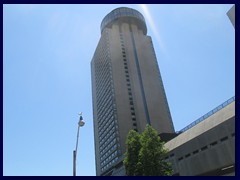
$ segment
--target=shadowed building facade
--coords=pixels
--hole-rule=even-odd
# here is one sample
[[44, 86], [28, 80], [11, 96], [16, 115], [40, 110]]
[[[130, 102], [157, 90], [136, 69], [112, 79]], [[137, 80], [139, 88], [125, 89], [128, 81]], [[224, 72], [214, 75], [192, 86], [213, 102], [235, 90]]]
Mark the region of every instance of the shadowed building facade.
[[143, 15], [134, 9], [124, 7], [115, 9], [105, 16], [101, 24], [101, 36], [91, 62], [92, 84], [93, 108], [95, 148], [96, 168], [97, 175], [124, 175], [124, 169], [122, 163], [126, 149], [125, 143], [128, 132], [133, 129], [141, 133], [148, 123], [159, 132], [161, 137], [166, 137], [174, 133], [174, 129], [161, 77], [157, 61], [152, 42], [151, 37], [147, 35], [147, 29]]
[[173, 165], [174, 175], [179, 176], [235, 176], [235, 96], [234, 96], [212, 110], [192, 123], [184, 129], [180, 131], [179, 135], [166, 143], [165, 146], [169, 151], [165, 159]]

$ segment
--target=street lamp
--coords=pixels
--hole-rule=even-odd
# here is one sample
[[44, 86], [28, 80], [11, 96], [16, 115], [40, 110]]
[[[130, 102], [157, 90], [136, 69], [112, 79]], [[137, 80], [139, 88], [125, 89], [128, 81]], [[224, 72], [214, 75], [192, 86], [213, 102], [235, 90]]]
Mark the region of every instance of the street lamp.
[[82, 113], [83, 112], [79, 113], [80, 116], [78, 124], [77, 139], [76, 143], [76, 147], [74, 151], [73, 152], [73, 176], [76, 176], [76, 161], [77, 151], [78, 145], [79, 131], [80, 127], [83, 127], [85, 123], [83, 120]]

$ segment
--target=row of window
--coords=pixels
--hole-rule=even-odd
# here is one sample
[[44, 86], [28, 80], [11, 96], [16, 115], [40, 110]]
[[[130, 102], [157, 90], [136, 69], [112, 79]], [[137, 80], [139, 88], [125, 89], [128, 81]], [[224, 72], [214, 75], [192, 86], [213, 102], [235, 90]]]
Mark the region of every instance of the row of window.
[[93, 59], [96, 60], [94, 59], [99, 59], [99, 56], [102, 52], [103, 41], [99, 41], [99, 44], [98, 44], [95, 52], [94, 53]]
[[[103, 73], [106, 68], [108, 68], [109, 61], [108, 63], [106, 56], [107, 58], [107, 54], [103, 55], [100, 55], [103, 53], [100, 51], [99, 50], [98, 57], [94, 58], [97, 59], [95, 63], [95, 67], [96, 67], [98, 68], [94, 70], [100, 69], [99, 70], [101, 71], [98, 71], [98, 75], [103, 75], [100, 73]], [[105, 52], [104, 48], [100, 48], [103, 49]]]
[[125, 75], [127, 84], [127, 88], [129, 97], [129, 100], [131, 112], [133, 124], [133, 127], [136, 131], [137, 129], [137, 125], [135, 116], [135, 112], [133, 100], [131, 87], [130, 84], [130, 76], [128, 70], [128, 66], [127, 62], [125, 49], [124, 45], [123, 36], [121, 32], [120, 34], [120, 38], [122, 51], [123, 59], [124, 67], [125, 71]]
[[[108, 44], [108, 42], [103, 45], [102, 51], [107, 52], [102, 54], [104, 56], [96, 67], [97, 71], [96, 76], [96, 82], [97, 104], [97, 108], [98, 126], [99, 142], [100, 160], [102, 168], [106, 169], [115, 159], [117, 155], [118, 140], [117, 135], [117, 123], [116, 119], [115, 114], [116, 105], [114, 99], [114, 90], [112, 78], [111, 62]], [[105, 37], [108, 38], [108, 36]]]
[[99, 57], [98, 61], [95, 61], [95, 73], [96, 85], [97, 93], [96, 91], [97, 97], [97, 99], [102, 99], [98, 96], [103, 95], [103, 93], [110, 89], [111, 91], [111, 88], [109, 88], [111, 85], [112, 74], [111, 67], [111, 63], [108, 57], [110, 54], [109, 49], [106, 44], [100, 46], [101, 48], [100, 52], [104, 54], [103, 55]]
[[112, 81], [110, 77], [106, 77], [105, 79], [96, 78], [96, 81], [99, 82], [96, 86], [96, 87], [98, 90], [97, 95], [96, 93], [97, 97], [97, 98], [101, 99], [102, 97], [103, 95], [104, 97], [104, 92], [108, 91], [106, 90], [111, 90], [113, 88], [112, 85]]
[[101, 135], [105, 130], [107, 126], [106, 124], [108, 123], [108, 124], [114, 120], [114, 111], [111, 106], [111, 104], [107, 106], [112, 109], [109, 110], [105, 109], [105, 111], [104, 111], [100, 114], [99, 115], [101, 116], [98, 116], [98, 132], [99, 130], [98, 134]]
[[109, 41], [108, 34], [105, 34], [107, 35], [100, 37], [104, 39], [103, 40], [101, 39], [100, 43], [102, 43], [100, 47], [100, 53], [97, 55], [100, 55], [100, 57], [106, 57], [110, 52], [108, 48], [106, 50], [105, 46], [106, 48], [108, 43], [109, 45]]
[[[116, 127], [112, 125], [114, 125], [114, 120], [109, 127], [108, 126], [106, 130], [108, 131], [105, 133], [107, 134], [103, 134], [99, 137], [100, 141], [100, 146], [102, 143], [103, 142], [114, 132], [115, 128]], [[109, 130], [110, 128], [110, 131], [107, 130]]]
[[104, 85], [102, 87], [100, 86], [97, 87], [96, 85], [97, 104], [99, 107], [99, 105], [104, 103], [108, 100], [111, 99], [112, 89], [111, 85], [111, 81], [109, 77], [107, 81], [106, 79], [105, 82], [101, 79], [95, 81], [99, 82], [96, 84], [101, 83]]
[[[96, 84], [96, 88], [99, 88], [97, 89], [102, 90], [102, 88], [111, 88], [111, 83], [112, 83], [111, 81], [112, 73], [108, 72], [105, 72], [105, 74], [97, 75], [101, 73], [97, 73], [97, 71], [98, 71], [97, 69], [95, 76], [98, 76], [94, 78], [96, 79], [96, 82], [101, 82], [101, 84], [99, 83]], [[102, 93], [98, 94], [97, 93], [97, 97], [101, 97], [100, 96]]]
[[[100, 51], [97, 58], [98, 60], [95, 64], [96, 70], [100, 70], [96, 73], [98, 73], [98, 76], [95, 77], [101, 77], [105, 71], [106, 70], [109, 68], [109, 63], [107, 53], [103, 55], [102, 56]], [[102, 48], [104, 52], [105, 52], [105, 48]]]
[[106, 123], [104, 123], [105, 121], [102, 122], [102, 124], [100, 124], [99, 129], [99, 134], [100, 140], [103, 135], [107, 133], [108, 129], [107, 129], [110, 124], [110, 126], [114, 125], [112, 124], [114, 121], [114, 117], [113, 112], [112, 110], [110, 114], [109, 112], [109, 115], [103, 117], [108, 120], [106, 120]]
[[104, 60], [104, 62], [102, 61], [101, 60], [102, 64], [98, 63], [102, 66], [99, 68], [103, 68], [107, 66], [109, 62], [107, 61], [106, 61], [108, 56], [110, 52], [109, 49], [106, 49], [106, 45], [102, 43], [98, 48], [98, 50], [96, 54], [95, 58], [102, 60]]
[[97, 105], [99, 112], [98, 110], [99, 114], [104, 108], [105, 110], [105, 106], [107, 106], [109, 104], [113, 104], [113, 98], [111, 92], [112, 91], [107, 90], [109, 91], [104, 91], [109, 93], [110, 94], [106, 94], [102, 97], [106, 99], [97, 99]]
[[110, 82], [113, 80], [110, 80], [110, 77], [107, 83], [105, 83], [101, 81], [99, 81], [99, 83], [103, 83], [104, 86], [100, 87], [96, 87], [97, 91], [97, 96], [98, 102], [97, 102], [98, 104], [102, 101], [106, 99], [106, 96], [110, 96], [112, 93], [112, 87], [113, 89], [112, 84], [114, 83]]
[[[96, 68], [95, 66], [96, 72], [96, 86], [97, 100], [97, 104], [98, 124], [98, 128], [99, 134], [105, 132], [107, 132], [107, 134], [100, 136], [100, 144], [102, 144], [102, 146], [100, 146], [101, 152], [101, 154], [105, 153], [110, 147], [114, 145], [113, 143], [116, 143], [115, 133], [114, 132], [114, 127], [113, 129], [114, 124], [113, 120], [114, 118], [112, 93], [111, 88], [113, 87], [109, 86], [112, 84], [111, 79], [111, 73], [109, 73], [110, 63], [108, 62], [109, 58], [108, 60], [105, 56], [95, 61]], [[102, 52], [110, 48], [102, 48], [101, 51]], [[110, 120], [112, 123], [110, 128], [109, 126]], [[112, 142], [113, 138], [115, 138], [115, 141], [113, 141]], [[111, 143], [108, 142], [112, 141]], [[111, 130], [109, 129], [112, 128]]]
[[[107, 149], [111, 147], [112, 145], [116, 143], [116, 142], [117, 141], [115, 137], [105, 148]], [[100, 150], [102, 150], [104, 148], [100, 146]], [[106, 151], [106, 150], [105, 149], [105, 151]], [[103, 152], [104, 152], [104, 151], [103, 150]]]
[[104, 140], [105, 142], [106, 140], [109, 136], [110, 135], [117, 130], [118, 126], [117, 124], [117, 120], [114, 120], [113, 115], [110, 121], [109, 119], [106, 124], [103, 127], [102, 125], [100, 130], [99, 128], [99, 133], [100, 145], [103, 144]]
[[[97, 107], [98, 117], [102, 117], [101, 116], [106, 113], [107, 108], [103, 109], [102, 108], [108, 104], [110, 104], [112, 103], [111, 88], [108, 88], [110, 87], [105, 85], [109, 85], [112, 83], [110, 82], [111, 78], [110, 77], [103, 79], [104, 78], [98, 75], [101, 73], [108, 74], [108, 68], [101, 69], [101, 68], [105, 62], [106, 65], [106, 59], [102, 58], [104, 59], [98, 59], [98, 61], [95, 61], [95, 67], [96, 65], [95, 72], [97, 77], [96, 80], [96, 84], [97, 102]], [[103, 51], [107, 48], [100, 47], [102, 48], [99, 48]], [[100, 95], [103, 97], [98, 97], [98, 95]], [[100, 86], [103, 85], [105, 86]], [[99, 119], [101, 118], [97, 118]], [[108, 109], [109, 111], [109, 108]]]
[[101, 152], [100, 153], [101, 157], [107, 157], [113, 152], [116, 150], [117, 150], [117, 144], [114, 145], [104, 153], [103, 151]]
[[[108, 103], [104, 104], [100, 105], [102, 104], [97, 105], [98, 111], [98, 116], [100, 119], [99, 118], [100, 122], [102, 120], [104, 120], [102, 116], [103, 116], [109, 113], [113, 110], [113, 106], [112, 108], [113, 105], [110, 103], [106, 104]], [[107, 95], [110, 96], [112, 95]]]
[[112, 127], [111, 132], [110, 134], [110, 132], [106, 134], [107, 135], [103, 137], [100, 142], [100, 148], [101, 146], [105, 147], [111, 140], [112, 139], [114, 138], [116, 134], [115, 129], [115, 127]]
[[110, 140], [111, 141], [115, 138], [117, 137], [115, 137], [116, 133], [114, 131], [113, 134], [108, 137], [110, 138], [106, 138], [108, 139], [103, 143], [103, 147], [105, 147], [101, 149], [103, 149], [100, 153], [100, 154], [104, 154], [108, 148], [107, 146], [109, 142], [110, 144]]
[[108, 103], [97, 105], [97, 114], [99, 119], [98, 120], [98, 124], [99, 126], [102, 125], [102, 127], [108, 118], [109, 120], [114, 113], [115, 103], [113, 102], [113, 98], [112, 100], [109, 100]]
[[[180, 157], [176, 160], [181, 161], [185, 158], [185, 159], [193, 155], [195, 155], [208, 149], [211, 148], [215, 147], [218, 143], [223, 143], [229, 139], [229, 137], [227, 136], [223, 137], [221, 139], [214, 141], [211, 143], [202, 147], [199, 149], [194, 150], [192, 153], [188, 153], [183, 156]], [[169, 159], [169, 158], [174, 156], [174, 154], [169, 155], [171, 156], [165, 158], [165, 160]], [[231, 136], [232, 138], [235, 137], [235, 133], [232, 133]]]
[[99, 113], [103, 110], [107, 108], [104, 108], [110, 104], [112, 105], [113, 103], [113, 98], [111, 94], [109, 94], [105, 96], [105, 100], [101, 101], [103, 102], [98, 102], [97, 106], [99, 106]]
[[115, 157], [115, 158], [103, 167], [102, 166], [101, 171], [103, 171], [107, 169], [109, 167], [116, 162], [117, 162], [118, 158], [119, 157]]
[[[105, 154], [102, 158], [101, 156], [101, 162], [102, 160], [101, 165], [102, 167], [104, 165], [115, 157], [117, 156], [117, 151], [116, 149], [113, 153], [108, 156], [105, 156]], [[105, 159], [104, 160], [104, 158], [105, 158]]]
[[[222, 138], [218, 141], [215, 141], [211, 143], [208, 145], [204, 146], [201, 148], [192, 152], [192, 155], [194, 155], [202, 151], [208, 150], [207, 149], [217, 145], [218, 143], [222, 143], [228, 140], [229, 139], [228, 136], [226, 136]], [[187, 154], [183, 157], [178, 158], [178, 161], [180, 161], [185, 157], [186, 158], [190, 157], [191, 155], [191, 153], [189, 153]], [[232, 133], [231, 136], [234, 137], [235, 137], [235, 133]]]
[[113, 103], [110, 103], [102, 106], [105, 107], [101, 109], [98, 111], [98, 115], [99, 121], [98, 120], [99, 130], [101, 129], [102, 131], [102, 127], [110, 120], [110, 122], [113, 116], [114, 118], [114, 110]]
[[[109, 70], [109, 64], [106, 58], [105, 59], [101, 59], [103, 60], [99, 62], [100, 63], [96, 65], [96, 69], [98, 70], [95, 70], [96, 74], [95, 78], [98, 80], [98, 79], [102, 79], [103, 80], [109, 77], [111, 72]], [[102, 86], [102, 84], [98, 84], [98, 86]]]
[[[95, 78], [97, 82], [101, 80], [102, 82], [103, 83], [106, 85], [107, 85], [106, 81], [110, 80], [110, 78], [112, 75], [112, 74], [111, 70], [109, 66], [111, 65], [109, 63], [105, 68], [103, 63], [104, 61], [107, 62], [107, 60], [105, 59], [103, 60], [100, 63], [102, 64], [96, 65], [99, 63], [96, 63]], [[103, 84], [101, 84], [97, 83], [99, 84], [96, 84], [96, 87], [98, 87], [96, 88], [103, 87]]]

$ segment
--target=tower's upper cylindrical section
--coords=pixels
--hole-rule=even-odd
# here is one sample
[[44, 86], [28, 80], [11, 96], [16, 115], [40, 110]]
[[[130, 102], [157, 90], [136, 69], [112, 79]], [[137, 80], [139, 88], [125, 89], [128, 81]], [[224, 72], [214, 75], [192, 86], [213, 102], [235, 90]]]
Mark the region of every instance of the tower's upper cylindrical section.
[[145, 20], [142, 14], [136, 10], [135, 10], [131, 8], [122, 7], [115, 9], [105, 16], [101, 24], [101, 34], [106, 27], [112, 27], [110, 26], [118, 20], [121, 22], [133, 23], [137, 25], [142, 31], [143, 29], [143, 32], [146, 36], [147, 30], [147, 29], [146, 25]]

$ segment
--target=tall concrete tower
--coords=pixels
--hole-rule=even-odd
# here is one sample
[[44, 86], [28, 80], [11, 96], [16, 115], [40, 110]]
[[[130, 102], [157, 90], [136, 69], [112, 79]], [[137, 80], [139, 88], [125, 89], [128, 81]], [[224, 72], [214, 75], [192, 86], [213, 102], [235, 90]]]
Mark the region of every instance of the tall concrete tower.
[[125, 142], [128, 132], [133, 129], [141, 133], [145, 128], [147, 123], [158, 131], [161, 138], [168, 134], [174, 133], [174, 129], [166, 97], [156, 57], [150, 35], [147, 37], [147, 29], [143, 15], [134, 9], [122, 7], [113, 10], [105, 16], [101, 24], [101, 37], [95, 52], [91, 63], [92, 79], [93, 111], [96, 164], [96, 169], [97, 175], [124, 175], [124, 170], [122, 162], [126, 148]]

